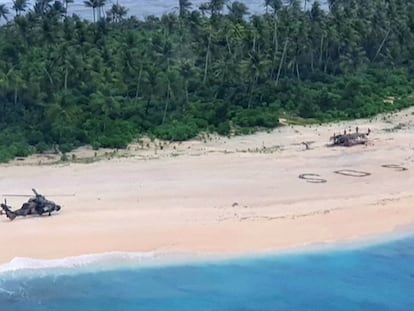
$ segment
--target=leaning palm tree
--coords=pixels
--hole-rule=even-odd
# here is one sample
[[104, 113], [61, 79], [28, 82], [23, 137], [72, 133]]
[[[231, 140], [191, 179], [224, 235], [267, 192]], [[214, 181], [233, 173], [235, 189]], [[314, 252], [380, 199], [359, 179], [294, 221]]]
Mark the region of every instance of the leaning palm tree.
[[9, 14], [9, 10], [5, 4], [0, 4], [0, 20], [3, 19], [4, 19], [7, 23], [8, 19], [7, 15]]

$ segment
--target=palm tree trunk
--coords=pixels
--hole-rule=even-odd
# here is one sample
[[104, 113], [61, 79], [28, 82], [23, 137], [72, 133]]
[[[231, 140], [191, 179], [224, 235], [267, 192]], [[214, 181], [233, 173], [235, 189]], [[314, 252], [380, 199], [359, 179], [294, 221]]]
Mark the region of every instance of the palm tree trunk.
[[139, 96], [140, 89], [140, 86], [142, 74], [142, 64], [140, 65], [140, 69], [139, 71], [137, 84], [136, 89], [135, 98], [135, 102], [136, 104]]
[[391, 27], [387, 32], [378, 49], [377, 50], [375, 55], [373, 59], [372, 60], [373, 63], [377, 57], [380, 53], [389, 35], [391, 31]]
[[231, 46], [230, 44], [228, 35], [226, 35], [226, 43], [228, 50], [229, 54], [232, 55]]
[[324, 40], [324, 36], [323, 34], [321, 35], [320, 46], [319, 62], [319, 68], [321, 68], [323, 56], [323, 48]]
[[273, 55], [272, 68], [270, 76], [271, 76], [271, 79], [274, 79], [275, 63], [276, 63], [277, 55], [279, 47], [278, 36], [277, 31], [278, 33], [277, 20], [277, 13], [275, 13], [274, 16], [274, 21], [273, 40], [274, 48]]
[[255, 52], [256, 48], [256, 32], [254, 32], [253, 40], [252, 51]]
[[69, 72], [68, 70], [68, 66], [66, 63], [65, 69], [64, 84], [64, 88], [65, 92], [67, 91], [68, 79]]
[[14, 96], [14, 104], [15, 108], [17, 106], [18, 94], [17, 85], [17, 81], [15, 81]]
[[313, 74], [314, 70], [314, 50], [312, 46], [310, 47], [311, 59], [311, 65], [310, 63], [311, 67], [311, 71]]
[[145, 116], [146, 116], [148, 115], [149, 107], [151, 103], [152, 97], [152, 95], [150, 95], [147, 101], [145, 108]]
[[277, 17], [277, 13], [275, 13], [274, 16], [274, 22], [273, 39], [275, 53], [277, 53], [278, 49], [278, 32]]
[[188, 86], [188, 82], [186, 79], [185, 84], [185, 108], [184, 110], [188, 107], [189, 103], [189, 97]]
[[296, 73], [298, 81], [302, 80], [301, 79], [300, 76], [299, 65], [297, 61], [297, 59], [295, 60], [296, 66]]
[[54, 88], [54, 83], [53, 79], [50, 74], [46, 68], [44, 68], [44, 70], [47, 76], [49, 81], [52, 88]]
[[205, 65], [204, 72], [203, 83], [206, 83], [208, 70], [208, 66], [210, 55], [210, 47], [211, 43], [212, 33], [211, 28], [210, 31], [209, 35], [207, 48], [205, 60]]
[[327, 71], [328, 59], [329, 55], [329, 51], [330, 50], [326, 49], [325, 54], [324, 70], [324, 73], [328, 72]]
[[250, 89], [249, 93], [248, 106], [247, 108], [250, 109], [251, 107], [252, 98], [255, 85], [256, 83], [257, 85], [257, 78], [253, 79], [252, 79], [250, 83]]
[[165, 121], [167, 114], [169, 104], [170, 94], [170, 82], [168, 78], [167, 89], [166, 100], [165, 104], [163, 117], [162, 122], [163, 125], [165, 122]]
[[250, 93], [249, 104], [248, 102], [249, 109], [251, 106], [252, 101], [253, 97], [253, 94], [256, 89], [258, 85], [259, 76], [257, 71], [256, 71], [254, 80], [253, 81], [252, 87]]
[[285, 41], [285, 42], [282, 54], [280, 61], [277, 75], [275, 85], [277, 88], [279, 80], [281, 72], [281, 71], [284, 61], [287, 49], [288, 43], [289, 38], [287, 37]]

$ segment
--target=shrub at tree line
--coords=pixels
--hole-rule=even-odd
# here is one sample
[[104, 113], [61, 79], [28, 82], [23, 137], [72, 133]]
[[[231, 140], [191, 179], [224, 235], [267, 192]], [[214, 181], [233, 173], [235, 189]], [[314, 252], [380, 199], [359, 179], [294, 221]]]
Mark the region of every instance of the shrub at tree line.
[[[36, 1], [33, 8], [28, 8], [27, 1], [15, 1], [12, 9], [0, 3], [0, 20], [4, 21], [0, 31], [0, 161], [44, 151], [57, 144], [63, 152], [88, 143], [94, 147], [122, 148], [140, 135], [151, 135], [168, 140], [188, 140], [204, 130], [224, 134], [250, 132], [259, 128], [272, 128], [278, 126], [279, 115], [321, 122], [372, 116], [381, 112], [401, 109], [413, 105], [414, 3], [409, 0], [374, 0], [368, 1], [346, 0], [328, 1], [329, 9], [323, 10], [317, 0], [310, 6], [308, 2], [275, 0], [265, 2], [265, 14], [249, 15], [246, 5], [236, 1], [229, 4], [224, 14], [225, 1], [209, 1], [192, 11], [189, 0], [179, 1], [178, 13], [138, 20], [134, 17], [126, 18], [126, 9], [117, 3], [103, 15], [104, 1], [86, 1], [94, 13], [94, 22], [67, 15], [66, 10], [69, 1]], [[383, 101], [392, 96], [394, 104]]]

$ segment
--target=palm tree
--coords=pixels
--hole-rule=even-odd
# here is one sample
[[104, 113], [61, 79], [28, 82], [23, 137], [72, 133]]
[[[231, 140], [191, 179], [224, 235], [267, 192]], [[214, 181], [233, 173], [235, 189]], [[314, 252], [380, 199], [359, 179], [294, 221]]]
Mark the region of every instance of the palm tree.
[[98, 5], [97, 0], [85, 0], [84, 3], [85, 6], [89, 8], [92, 8], [93, 12], [93, 21], [96, 22], [96, 9], [98, 6], [97, 7], [97, 3]]
[[282, 0], [265, 0], [266, 11], [268, 11], [268, 7], [270, 7], [273, 19], [272, 20], [273, 25], [272, 38], [273, 48], [272, 46], [273, 54], [273, 69], [271, 75], [271, 77], [275, 75], [274, 71], [275, 71], [277, 56], [279, 53], [279, 19], [278, 14], [281, 10], [283, 8], [283, 4]]
[[241, 2], [235, 1], [236, 2], [232, 2], [230, 6], [229, 4], [227, 7], [229, 11], [229, 17], [233, 20], [237, 22], [241, 22], [248, 13], [248, 9], [246, 5], [245, 4]]
[[282, 0], [265, 0], [266, 14], [268, 11], [269, 6], [272, 9], [273, 13], [274, 14], [282, 8], [283, 4]]
[[[85, 0], [84, 3], [85, 6], [89, 8], [92, 8], [93, 12], [93, 19], [95, 23], [96, 21], [96, 17], [100, 20], [102, 16], [103, 8], [106, 4], [106, 0]], [[96, 13], [97, 10], [97, 15]]]
[[192, 76], [192, 65], [188, 60], [184, 60], [179, 63], [178, 67], [179, 69], [180, 75], [184, 81], [184, 92], [185, 98], [184, 103], [185, 101], [185, 105], [183, 108], [184, 111], [188, 106], [189, 104], [189, 92], [188, 90], [189, 80]]
[[191, 8], [192, 4], [190, 1], [191, 0], [179, 0], [179, 17], [182, 18], [188, 15], [189, 12]]
[[211, 17], [214, 17], [220, 14], [220, 13], [223, 9], [226, 2], [226, 0], [210, 0], [210, 1], [202, 3], [201, 3], [199, 8], [202, 13], [204, 14], [205, 11], [209, 11]]
[[126, 15], [128, 11], [129, 10], [125, 7], [116, 3], [118, 4], [113, 4], [110, 10], [106, 12], [109, 16], [110, 15], [113, 22], [118, 22], [122, 20]]
[[16, 108], [19, 100], [19, 91], [25, 88], [26, 86], [25, 82], [22, 77], [21, 72], [12, 67], [6, 72], [2, 72], [0, 76], [0, 85], [2, 89], [13, 94], [12, 96], [13, 98], [14, 107], [12, 108]]
[[25, 11], [28, 5], [28, 0], [12, 0], [13, 4], [12, 8], [15, 10], [16, 14], [16, 16], [19, 16], [21, 12]]
[[98, 19], [99, 21], [102, 17], [103, 13], [103, 9], [106, 4], [106, 0], [96, 0], [96, 6], [98, 10]]
[[48, 12], [51, 7], [51, 6], [50, 2], [53, 0], [36, 0], [36, 1], [34, 5], [33, 10], [36, 14], [40, 15], [44, 15]]
[[53, 15], [60, 18], [61, 17], [67, 16], [67, 9], [65, 8], [63, 3], [59, 1], [54, 1], [50, 8], [50, 10], [52, 14]]
[[326, 1], [328, 2], [329, 11], [334, 14], [337, 8], [338, 4], [339, 1], [337, 0], [330, 0]]
[[211, 25], [208, 21], [205, 25], [206, 29], [204, 30], [207, 34], [207, 45], [205, 59], [204, 72], [203, 79], [203, 83], [206, 83], [207, 80], [208, 68], [210, 62], [211, 56], [211, 46], [212, 42], [213, 30]]
[[9, 10], [5, 4], [0, 4], [0, 21], [2, 18], [7, 22], [8, 20], [7, 15], [9, 14]]
[[256, 51], [250, 51], [248, 56], [250, 57], [246, 60], [243, 60], [241, 64], [242, 73], [244, 77], [246, 77], [249, 93], [248, 100], [248, 104], [247, 108], [251, 108], [253, 100], [253, 95], [255, 92], [259, 83], [259, 80], [265, 78], [268, 74], [269, 70], [271, 66], [271, 61], [267, 59], [261, 55]]
[[214, 16], [220, 14], [220, 13], [223, 9], [226, 2], [226, 0], [210, 0], [210, 2], [208, 2], [210, 6], [211, 14], [211, 16]]

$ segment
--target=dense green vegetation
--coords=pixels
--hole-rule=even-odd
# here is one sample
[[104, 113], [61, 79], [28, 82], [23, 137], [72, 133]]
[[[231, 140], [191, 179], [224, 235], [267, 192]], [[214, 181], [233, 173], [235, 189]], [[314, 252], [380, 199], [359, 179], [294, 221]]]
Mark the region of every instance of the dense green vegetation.
[[[63, 152], [85, 143], [96, 147], [125, 147], [133, 138], [147, 134], [170, 140], [186, 140], [203, 131], [215, 131], [221, 134], [242, 132], [247, 128], [269, 128], [277, 126], [280, 115], [315, 119], [321, 121], [371, 116], [380, 112], [412, 105], [414, 62], [414, 4], [412, 0], [330, 0], [329, 10], [323, 10], [317, 1], [310, 6], [309, 1], [266, 0], [266, 14], [259, 16], [248, 16], [247, 6], [237, 1], [226, 5], [225, 0], [213, 0], [192, 11], [190, 0], [179, 0], [179, 13], [139, 20], [133, 17], [126, 19], [126, 8], [115, 4], [107, 14], [103, 14], [104, 0], [84, 1], [94, 12], [94, 21], [85, 21], [76, 16], [67, 16], [65, 7], [73, 1], [37, 0], [33, 8], [28, 8], [26, 0], [15, 0], [12, 9], [0, 4], [0, 19], [7, 21], [0, 29], [0, 160], [5, 161], [15, 156], [24, 156], [35, 151], [43, 151], [57, 144]], [[397, 100], [391, 105], [383, 100], [392, 95]]]

